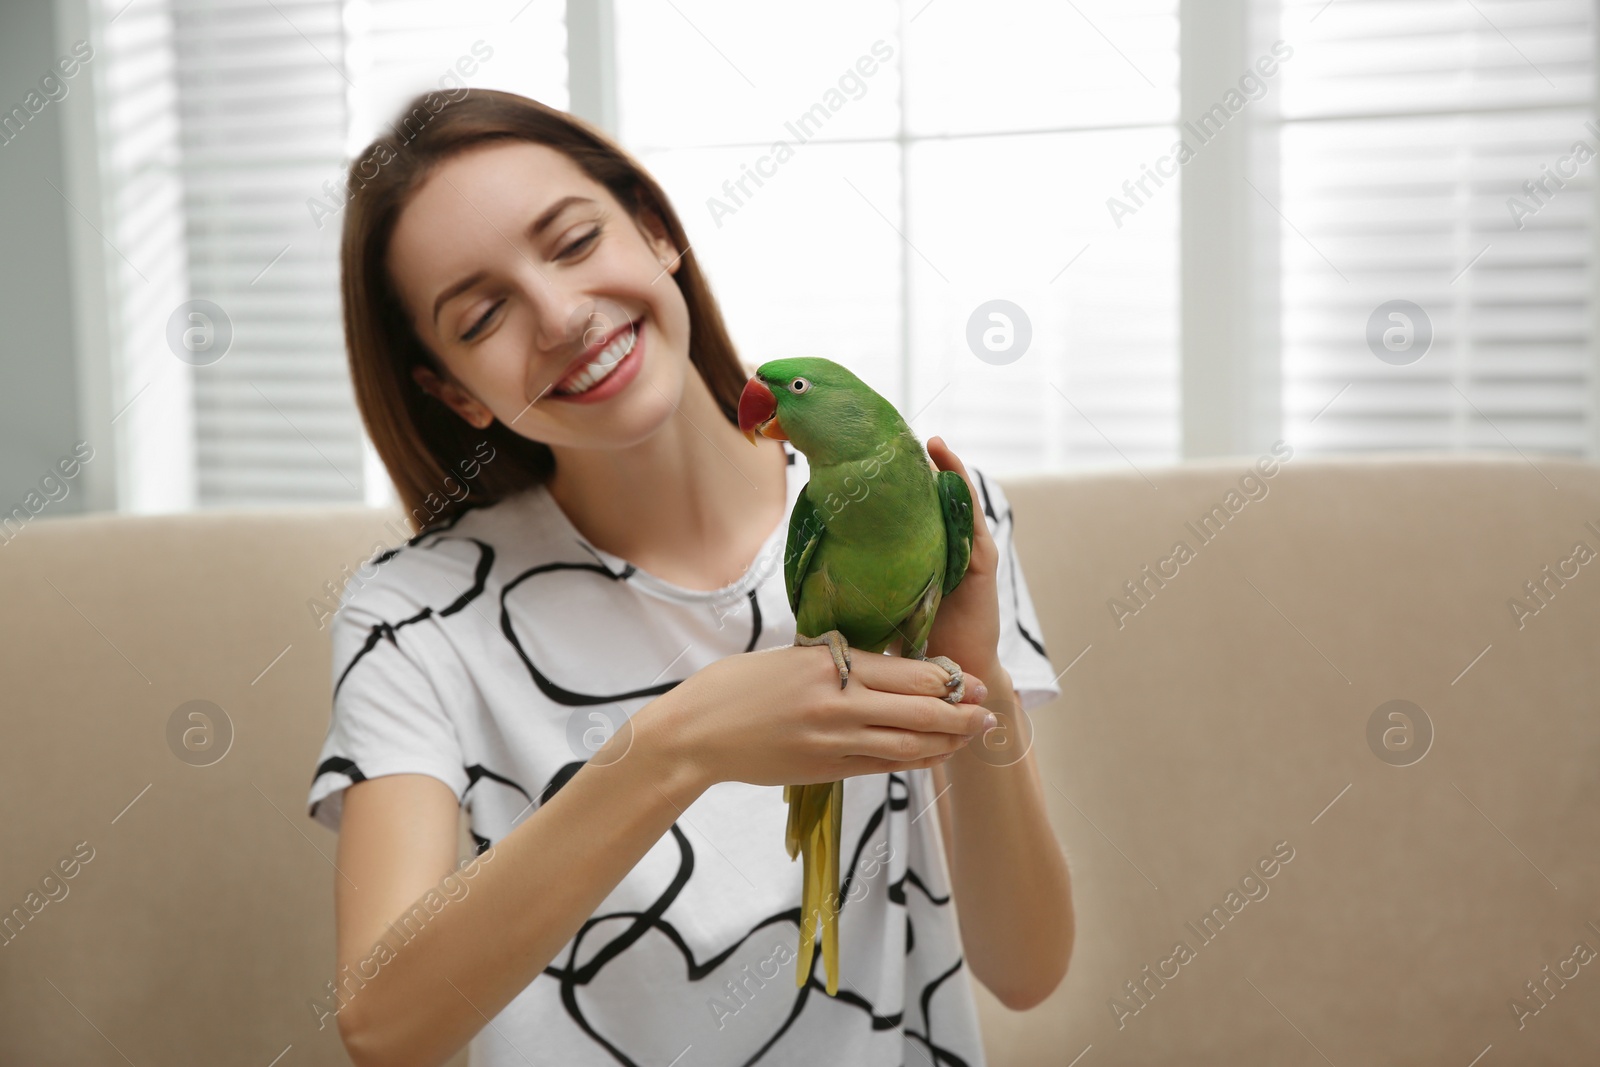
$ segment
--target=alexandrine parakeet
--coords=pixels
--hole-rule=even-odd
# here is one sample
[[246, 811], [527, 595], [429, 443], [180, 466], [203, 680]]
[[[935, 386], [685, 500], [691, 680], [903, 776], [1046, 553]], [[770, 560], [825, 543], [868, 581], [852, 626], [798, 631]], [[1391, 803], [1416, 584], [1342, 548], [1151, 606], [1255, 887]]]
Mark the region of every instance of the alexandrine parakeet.
[[[755, 434], [788, 441], [808, 458], [810, 480], [797, 497], [789, 522], [784, 568], [786, 591], [796, 619], [797, 645], [828, 645], [844, 688], [850, 674], [850, 650], [923, 658], [941, 598], [953, 590], [965, 574], [972, 546], [974, 515], [968, 485], [958, 473], [938, 471], [895, 407], [844, 367], [824, 358], [788, 358], [764, 363], [745, 387], [738, 408], [739, 427], [755, 442]], [[806, 985], [820, 925], [827, 994], [837, 994], [839, 883], [843, 782], [784, 786], [789, 809], [785, 843], [791, 860], [803, 854], [803, 883], [797, 987]], [[965, 689], [959, 666], [944, 656], [932, 659], [949, 673], [947, 701], [960, 703]]]

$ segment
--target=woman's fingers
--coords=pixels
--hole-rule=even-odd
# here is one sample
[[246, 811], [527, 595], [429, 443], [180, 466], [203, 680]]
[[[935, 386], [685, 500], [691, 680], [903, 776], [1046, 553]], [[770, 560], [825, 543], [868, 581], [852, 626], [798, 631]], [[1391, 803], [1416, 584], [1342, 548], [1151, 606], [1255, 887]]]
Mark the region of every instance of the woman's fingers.
[[[867, 687], [881, 692], [940, 697], [945, 697], [950, 691], [951, 675], [940, 665], [931, 661], [863, 653], [852, 654], [851, 678], [863, 682]], [[987, 688], [978, 676], [964, 672], [965, 685], [964, 702], [980, 704], [987, 694]]]
[[910, 696], [888, 693], [873, 693], [863, 702], [859, 728], [866, 731], [883, 730], [906, 734], [947, 735], [959, 738], [978, 734], [986, 730], [985, 721], [989, 713], [982, 706], [964, 703], [955, 706], [937, 698]]
[[928, 733], [911, 730], [889, 729], [874, 726], [864, 728], [861, 734], [858, 749], [850, 755], [902, 763], [909, 763], [952, 754], [968, 743], [977, 734]]
[[849, 774], [867, 774], [931, 766], [948, 758], [990, 727], [981, 701], [987, 697], [985, 684], [977, 676], [964, 673], [965, 691], [962, 703], [952, 704], [944, 698], [950, 693], [950, 674], [936, 662], [853, 651], [848, 685], [843, 690], [836, 688], [837, 673], [825, 647], [806, 650], [818, 659], [816, 681], [826, 689], [831, 743], [839, 746]]

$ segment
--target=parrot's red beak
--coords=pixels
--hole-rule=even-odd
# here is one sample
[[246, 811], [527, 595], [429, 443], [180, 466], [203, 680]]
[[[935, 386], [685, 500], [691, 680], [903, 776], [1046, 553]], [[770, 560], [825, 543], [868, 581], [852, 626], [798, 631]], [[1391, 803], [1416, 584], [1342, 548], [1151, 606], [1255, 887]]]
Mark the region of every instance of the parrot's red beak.
[[776, 399], [770, 389], [758, 378], [752, 377], [744, 389], [738, 407], [739, 428], [752, 443], [756, 444], [756, 434], [773, 439], [784, 440], [788, 439], [777, 419]]

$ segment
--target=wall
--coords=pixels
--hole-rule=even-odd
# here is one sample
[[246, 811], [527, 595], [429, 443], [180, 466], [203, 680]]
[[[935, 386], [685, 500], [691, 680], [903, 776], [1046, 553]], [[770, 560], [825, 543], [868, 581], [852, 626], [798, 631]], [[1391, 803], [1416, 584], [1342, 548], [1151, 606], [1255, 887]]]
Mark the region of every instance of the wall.
[[[0, 136], [12, 139], [0, 144], [0, 227], [4, 250], [0, 257], [0, 511], [8, 512], [25, 498], [86, 433], [81, 425], [72, 278], [69, 259], [70, 225], [83, 225], [62, 195], [66, 191], [61, 104], [51, 101], [14, 133], [15, 123]], [[0, 8], [0, 113], [23, 107], [24, 101], [60, 55], [51, 0], [7, 0]], [[84, 511], [87, 497], [75, 480], [65, 482], [67, 495], [46, 505], [40, 517]], [[76, 77], [65, 81], [69, 98], [83, 87]]]

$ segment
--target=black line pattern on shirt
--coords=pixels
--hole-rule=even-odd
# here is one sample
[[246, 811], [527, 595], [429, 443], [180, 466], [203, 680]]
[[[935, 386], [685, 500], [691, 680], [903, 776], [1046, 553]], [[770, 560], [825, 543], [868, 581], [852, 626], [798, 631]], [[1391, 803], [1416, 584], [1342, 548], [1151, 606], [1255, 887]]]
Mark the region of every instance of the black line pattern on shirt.
[[614, 579], [626, 581], [637, 571], [633, 564], [626, 563], [621, 571], [612, 571], [604, 559], [594, 547], [582, 540], [578, 540], [579, 546], [589, 553], [608, 576]]
[[[695, 860], [692, 846], [675, 822], [671, 828], [682, 858], [678, 875], [646, 912], [618, 912], [591, 916], [575, 935], [566, 968], [550, 965], [542, 972], [560, 980], [564, 1008], [582, 1030], [622, 1063], [632, 1067], [636, 1062], [595, 1031], [576, 1002], [576, 986], [589, 984], [606, 964], [616, 958], [652, 928], [657, 929], [675, 945], [686, 963], [690, 981], [699, 981], [713, 973], [752, 936], [767, 926], [786, 922], [799, 929], [800, 907], [789, 908], [758, 921], [735, 943], [702, 964], [674, 926], [662, 917], [693, 874]], [[887, 798], [868, 818], [858, 839], [840, 891], [840, 912], [849, 904], [849, 889], [867, 844], [882, 823], [885, 811], [903, 811], [909, 807], [908, 782], [892, 772], [886, 781]], [[599, 924], [620, 918], [633, 920], [625, 931], [609, 942], [581, 968], [574, 965], [584, 937]], [[814, 973], [797, 993], [795, 1001], [783, 1025], [747, 1063], [754, 1063], [784, 1035], [798, 1017], [813, 990], [826, 990]], [[865, 1011], [875, 1032], [901, 1026], [904, 1014], [880, 1015], [871, 1003], [847, 987], [835, 999]], [[901, 879], [887, 886], [890, 901], [905, 906], [905, 882], [914, 883], [933, 905], [946, 905], [952, 897], [936, 897], [909, 865]], [[464, 768], [469, 780], [461, 802], [481, 780], [487, 779], [510, 787], [532, 803], [526, 788], [478, 763]], [[357, 765], [346, 757], [332, 756], [320, 763], [313, 781], [328, 773], [346, 774], [353, 783], [367, 780]], [[566, 763], [541, 790], [540, 806], [549, 801], [583, 766], [583, 760]], [[929, 1036], [907, 1029], [905, 1033], [927, 1045], [936, 1063], [965, 1064], [959, 1056], [934, 1044]], [[929, 983], [920, 994], [924, 1020], [931, 1022], [928, 1012], [931, 993], [963, 964], [960, 956], [954, 967]], [[471, 829], [478, 856], [491, 847], [491, 841]], [[914, 927], [908, 913], [906, 956], [915, 948]]]
[[[675, 822], [669, 829], [680, 850], [679, 870], [657, 900], [645, 910], [591, 915], [574, 935], [565, 965], [549, 964], [542, 973], [559, 981], [562, 1005], [574, 1024], [624, 1067], [638, 1067], [638, 1061], [598, 1031], [584, 1014], [578, 999], [579, 987], [591, 984], [601, 971], [652, 930], [661, 932], [684, 959], [689, 983], [701, 981], [721, 967], [742, 945], [762, 929], [777, 924], [791, 924], [798, 935], [801, 917], [799, 905], [757, 920], [736, 943], [701, 962], [673, 924], [662, 917], [689, 882], [695, 867], [695, 853], [688, 838]], [[890, 811], [905, 811], [909, 806], [909, 784], [902, 776], [891, 772], [886, 779], [886, 798], [865, 821], [839, 891], [841, 914], [850, 903], [849, 890], [864, 850]], [[936, 1062], [965, 1067], [966, 1060], [931, 1040], [930, 999], [938, 986], [963, 966], [964, 956], [959, 954], [953, 967], [933, 979], [921, 990], [919, 1003], [930, 1034], [904, 1029], [903, 1033], [925, 1045]], [[747, 1067], [761, 1059], [794, 1024], [814, 990], [825, 992], [825, 985], [814, 972], [822, 963], [818, 953], [806, 985], [797, 989], [795, 1000], [784, 1022], [742, 1066]], [[845, 986], [833, 1000], [864, 1010], [875, 1032], [903, 1027], [903, 1011], [883, 1016], [861, 995]], [[583, 965], [576, 964], [584, 939], [601, 924], [626, 919], [628, 927], [607, 942]], [[909, 866], [900, 880], [889, 887], [891, 901], [905, 905], [904, 882], [911, 881], [936, 905], [947, 905], [952, 897], [937, 898]], [[581, 768], [582, 762], [566, 763], [541, 792], [542, 805]], [[913, 947], [909, 914], [906, 955]]]
[[[460, 802], [464, 807], [468, 802], [468, 796], [480, 780], [488, 779], [509, 787], [519, 792], [531, 807], [533, 801], [527, 791], [518, 783], [479, 764], [463, 767], [469, 781], [463, 792]], [[350, 786], [368, 779], [353, 760], [340, 756], [330, 756], [318, 765], [312, 780], [313, 785], [324, 774], [337, 773], [346, 775], [350, 780]], [[472, 830], [472, 837], [478, 846], [477, 851], [480, 855], [492, 843]], [[314, 817], [318, 805], [313, 805], [310, 813]]]
[[753, 651], [763, 632], [763, 622], [756, 588], [752, 588], [748, 594], [752, 612], [753, 624], [751, 637], [744, 650], [747, 653]]
[[920, 1000], [923, 1016], [929, 1032], [923, 1033], [907, 1028], [903, 1031], [907, 1037], [916, 1039], [925, 1045], [935, 1065], [948, 1064], [952, 1067], [968, 1067], [967, 1061], [953, 1052], [934, 1043], [932, 1036], [932, 1021], [929, 1009], [932, 996], [940, 985], [959, 971], [964, 965], [964, 957], [958, 959], [947, 971], [930, 981], [922, 990]]
[[[1048, 660], [1048, 654], [1041, 640], [1027, 630], [1022, 621], [1020, 610], [1020, 597], [1017, 575], [1020, 566], [1014, 543], [1015, 533], [1014, 510], [1009, 503], [1003, 520], [1011, 524], [1010, 532], [1005, 541], [1006, 551], [1010, 561], [1010, 582], [1013, 595], [1013, 617], [1019, 632], [1026, 642]], [[987, 481], [980, 471], [972, 470], [979, 484], [985, 514], [993, 521], [995, 536], [999, 538], [1002, 519], [997, 516], [991, 498]]]
[[[385, 638], [398, 649], [396, 633], [401, 628], [434, 616], [447, 617], [463, 610], [484, 591], [495, 557], [495, 551], [491, 546], [476, 538], [439, 538], [426, 547], [430, 549], [447, 540], [469, 540], [479, 549], [479, 558], [475, 568], [473, 586], [436, 614], [431, 607], [425, 607], [415, 615], [392, 624], [383, 620], [370, 628], [365, 642], [340, 674], [332, 690], [335, 698], [353, 668]], [[312, 785], [325, 773], [346, 773], [351, 779], [350, 784], [365, 780], [365, 776], [351, 760], [341, 756], [332, 756], [321, 763], [313, 774]], [[466, 512], [462, 512], [437, 528], [424, 530], [402, 546], [390, 550], [379, 558], [380, 563], [395, 555], [401, 548], [416, 545], [424, 536], [441, 533], [454, 525]], [[487, 847], [487, 842], [473, 834], [481, 852]], [[314, 819], [321, 801], [311, 805], [309, 813]]]
[[[551, 965], [543, 972], [560, 980], [563, 1005], [576, 1024], [623, 1065], [635, 1062], [591, 1027], [577, 1002], [577, 985], [587, 985], [601, 969], [654, 928], [676, 945], [696, 982], [712, 972], [760, 929], [774, 924], [791, 923], [798, 934], [801, 913], [798, 905], [758, 921], [738, 942], [702, 965], [694, 960], [692, 950], [663, 914], [687, 883], [695, 865], [692, 846], [676, 823], [670, 829], [681, 850], [680, 870], [670, 886], [647, 911], [592, 916], [575, 936], [566, 968]], [[682, 680], [671, 681], [620, 695], [589, 695], [572, 692], [551, 682], [525, 653], [510, 622], [506, 596], [518, 584], [537, 575], [566, 570], [585, 570], [625, 582], [637, 571], [630, 563], [621, 571], [612, 571], [591, 547], [579, 542], [597, 563], [556, 562], [530, 568], [501, 590], [501, 628], [545, 696], [566, 706], [594, 705], [667, 692]], [[476, 538], [438, 538], [428, 549], [445, 540], [471, 540], [481, 550], [473, 588], [436, 614], [431, 606], [397, 623], [382, 622], [372, 627], [365, 644], [341, 673], [335, 694], [354, 665], [385, 638], [397, 647], [396, 630], [435, 615], [442, 617], [460, 612], [483, 592], [495, 557], [493, 548]], [[909, 805], [908, 783], [892, 772], [886, 779], [887, 797], [865, 823], [840, 890], [842, 913], [865, 846], [882, 823], [886, 810], [902, 811]], [[928, 1012], [935, 989], [964, 965], [964, 956], [958, 954], [954, 965], [922, 988], [920, 1002], [928, 1034], [903, 1029], [905, 1036], [921, 1041], [937, 1063], [965, 1067], [966, 1060], [933, 1042]], [[600, 923], [619, 918], [632, 920], [627, 930], [611, 940], [583, 968], [574, 967], [582, 938]], [[814, 990], [826, 991], [814, 972], [800, 989], [786, 1021], [747, 1062], [755, 1063], [790, 1029]], [[902, 1028], [903, 1012], [882, 1016], [862, 997], [846, 987], [833, 1000], [863, 1009], [875, 1031]], [[936, 897], [909, 864], [901, 879], [886, 886], [890, 902], [906, 906], [905, 883], [914, 883], [934, 906], [947, 905], [952, 896]], [[353, 783], [366, 777], [351, 760], [333, 755], [319, 766], [312, 782], [326, 773], [346, 773]], [[464, 768], [470, 780], [462, 798], [485, 777], [505, 785], [528, 797], [527, 789], [476, 763]], [[539, 805], [546, 803], [584, 764], [574, 760], [562, 766], [541, 791]], [[764, 631], [757, 589], [748, 592], [752, 610], [752, 634], [744, 651], [753, 651]], [[411, 547], [430, 534], [443, 533], [461, 519], [463, 511], [437, 527], [426, 529], [406, 544]], [[474, 829], [470, 832], [480, 855], [493, 844]], [[906, 954], [916, 946], [910, 914], [906, 915]], [[988, 516], [996, 518], [986, 483], [979, 474]], [[1017, 619], [1025, 639], [1043, 654], [1043, 649]], [[795, 453], [785, 446], [789, 466], [795, 464]], [[379, 563], [395, 555], [397, 548], [382, 556]], [[814, 968], [822, 966], [820, 953], [814, 959]]]
[[466, 802], [467, 796], [479, 781], [486, 778], [515, 789], [530, 804], [534, 803], [528, 792], [521, 785], [506, 777], [490, 770], [478, 763], [464, 768], [469, 780], [468, 784], [462, 795], [462, 804]]
[[942, 898], [935, 896], [918, 875], [908, 866], [906, 872], [899, 881], [891, 885], [891, 892], [898, 892], [897, 902], [905, 903], [905, 884], [908, 880], [917, 887], [930, 902], [936, 905], [944, 905], [951, 899], [949, 894]]
[[[366, 776], [354, 761], [345, 757], [334, 755], [327, 758], [320, 763], [314, 772], [312, 783], [313, 788], [317, 780], [326, 774], [335, 773], [347, 775], [350, 785], [366, 780]], [[309, 810], [310, 817], [315, 818], [321, 801], [312, 804]]]
[[585, 706], [606, 704], [629, 699], [659, 695], [675, 687], [682, 679], [677, 679], [622, 693], [605, 695], [577, 693], [556, 684], [534, 663], [518, 638], [513, 624], [508, 601], [509, 596], [523, 582], [544, 574], [567, 571], [578, 571], [600, 574], [613, 581], [626, 581], [633, 571], [631, 565], [621, 573], [611, 571], [603, 562], [581, 563], [559, 561], [533, 566], [503, 586], [501, 593], [501, 630], [529, 671], [536, 686], [546, 697], [564, 706]]
[[[523, 582], [547, 573], [578, 571], [599, 574], [612, 581], [627, 581], [636, 571], [630, 563], [622, 572], [613, 571], [597, 556], [597, 563], [585, 563], [561, 561], [535, 565], [505, 584], [500, 593], [501, 610], [500, 621], [502, 632], [528, 670], [537, 688], [550, 700], [567, 707], [603, 705], [665, 693], [680, 684], [683, 679], [674, 679], [625, 692], [610, 694], [587, 694], [570, 690], [556, 683], [536, 665], [516, 634], [509, 606], [509, 596]], [[756, 590], [748, 592], [752, 609], [752, 634], [745, 651], [753, 650], [762, 633], [763, 625]]]
[[370, 627], [366, 641], [340, 675], [334, 687], [335, 698], [346, 679], [357, 663], [376, 647], [380, 639], [386, 639], [398, 649], [396, 632], [403, 627], [417, 623], [434, 616], [447, 617], [462, 611], [485, 590], [488, 576], [496, 559], [493, 547], [474, 537], [462, 538], [445, 538], [441, 537], [432, 547], [444, 541], [469, 541], [478, 547], [479, 559], [475, 568], [473, 585], [450, 604], [436, 613], [431, 606], [425, 606], [417, 614], [393, 624], [383, 620]]
[[562, 766], [545, 786], [541, 793], [539, 802], [540, 806], [546, 804], [582, 767], [586, 761], [574, 760]]
[[[504, 785], [508, 785], [522, 794], [522, 799], [528, 801], [528, 805], [523, 811], [533, 808], [533, 799], [523, 787], [502, 774], [495, 773], [480, 763], [463, 768], [467, 775], [467, 788], [461, 790], [461, 805], [471, 811], [467, 797], [474, 786], [484, 779]], [[472, 842], [477, 848], [478, 857], [489, 851], [494, 842], [478, 833], [477, 825], [469, 825], [466, 830], [472, 837]], [[555, 789], [549, 789], [549, 793], [554, 793], [556, 789], [560, 789], [560, 785], [555, 785]], [[571, 768], [575, 769], [583, 765], [574, 762]], [[562, 785], [567, 781], [563, 776]]]
[[370, 562], [381, 565], [407, 547], [415, 547], [424, 537], [445, 532], [453, 528], [469, 511], [490, 505], [494, 502], [485, 500], [468, 504], [449, 518], [424, 527], [411, 538], [402, 544], [391, 548], [373, 558]]
[[[559, 570], [587, 570], [602, 574], [613, 580], [628, 581], [637, 571], [631, 562], [620, 571], [611, 570], [593, 547], [580, 538], [577, 543], [595, 559], [595, 564], [556, 562], [533, 567], [509, 583], [501, 592], [502, 630], [532, 674], [536, 685], [551, 699], [568, 706], [586, 706], [663, 693], [674, 687], [681, 679], [622, 694], [608, 696], [579, 694], [556, 685], [534, 665], [514, 633], [506, 605], [506, 595], [519, 583], [538, 574]], [[444, 618], [462, 610], [483, 592], [495, 559], [494, 548], [475, 537], [441, 537], [425, 547], [430, 549], [447, 540], [469, 540], [479, 547], [480, 553], [472, 587], [436, 615]], [[353, 667], [385, 638], [398, 648], [396, 630], [435, 616], [433, 607], [425, 607], [417, 614], [395, 623], [380, 622], [371, 627], [364, 644], [341, 673], [334, 687], [335, 698]], [[464, 508], [448, 519], [423, 529], [408, 541], [379, 555], [374, 561], [381, 564], [400, 552], [402, 548], [415, 546], [428, 536], [441, 534], [455, 526], [469, 511], [486, 506], [486, 502]], [[763, 632], [762, 618], [756, 589], [749, 591], [753, 620], [752, 635], [744, 651], [753, 651]], [[795, 452], [785, 443], [784, 448], [788, 465], [795, 464]]]
[[324, 774], [331, 773], [341, 773], [348, 776], [352, 784], [366, 780], [366, 777], [354, 761], [341, 756], [330, 756], [319, 764], [313, 776], [313, 783]]

